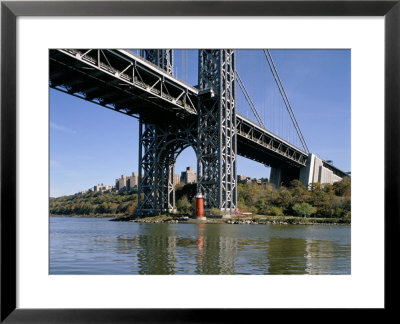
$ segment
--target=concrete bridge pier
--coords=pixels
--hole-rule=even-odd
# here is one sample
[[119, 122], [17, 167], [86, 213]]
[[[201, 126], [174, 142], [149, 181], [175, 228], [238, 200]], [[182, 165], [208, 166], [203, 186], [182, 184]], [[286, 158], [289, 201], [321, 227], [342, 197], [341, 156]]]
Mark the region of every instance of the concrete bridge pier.
[[281, 168], [277, 167], [271, 167], [270, 178], [270, 183], [274, 185], [277, 189], [278, 188], [281, 186], [281, 172], [282, 174]]
[[299, 179], [300, 172], [300, 168], [296, 167], [291, 167], [278, 166], [274, 167], [271, 167], [270, 179], [270, 183], [272, 183], [276, 188], [280, 188], [282, 186], [288, 186], [292, 180], [297, 179]]
[[315, 155], [311, 153], [308, 156], [307, 163], [305, 167], [301, 168], [299, 180], [308, 188], [310, 184], [317, 183], [325, 184], [326, 183], [333, 184], [333, 183], [341, 180], [348, 175], [334, 166], [331, 161], [325, 161]]
[[314, 175], [315, 163], [315, 155], [314, 155], [310, 153], [307, 159], [307, 163], [305, 167], [301, 168], [300, 172], [300, 176], [299, 180], [301, 181], [304, 186], [308, 187], [310, 184], [318, 181], [318, 179], [315, 179]]

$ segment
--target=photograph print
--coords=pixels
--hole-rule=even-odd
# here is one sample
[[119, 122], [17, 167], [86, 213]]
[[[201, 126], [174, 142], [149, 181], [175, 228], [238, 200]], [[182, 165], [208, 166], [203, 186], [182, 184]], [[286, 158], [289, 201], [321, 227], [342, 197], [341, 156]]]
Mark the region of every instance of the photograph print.
[[127, 275], [241, 275], [351, 275], [351, 49], [49, 49], [49, 140], [50, 154], [49, 241], [49, 275]]

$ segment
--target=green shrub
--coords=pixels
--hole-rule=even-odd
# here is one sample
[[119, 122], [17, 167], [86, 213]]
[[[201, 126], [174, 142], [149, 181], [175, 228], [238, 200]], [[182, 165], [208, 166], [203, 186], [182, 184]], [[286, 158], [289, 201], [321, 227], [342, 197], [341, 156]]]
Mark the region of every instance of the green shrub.
[[189, 215], [192, 213], [192, 206], [187, 197], [185, 195], [177, 201], [176, 206], [178, 213]]
[[285, 215], [283, 213], [283, 209], [281, 207], [273, 206], [268, 210], [268, 214], [274, 216], [281, 216]]
[[292, 208], [296, 215], [306, 217], [310, 216], [316, 212], [316, 208], [307, 203], [296, 203]]

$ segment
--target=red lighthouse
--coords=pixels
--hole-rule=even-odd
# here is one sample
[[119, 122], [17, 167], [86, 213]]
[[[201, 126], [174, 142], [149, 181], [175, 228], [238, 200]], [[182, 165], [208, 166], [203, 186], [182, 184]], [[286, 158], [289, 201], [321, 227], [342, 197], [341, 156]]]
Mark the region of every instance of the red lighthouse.
[[204, 213], [204, 198], [202, 194], [201, 193], [197, 193], [195, 197], [196, 197], [196, 218], [199, 219], [203, 219], [205, 218]]

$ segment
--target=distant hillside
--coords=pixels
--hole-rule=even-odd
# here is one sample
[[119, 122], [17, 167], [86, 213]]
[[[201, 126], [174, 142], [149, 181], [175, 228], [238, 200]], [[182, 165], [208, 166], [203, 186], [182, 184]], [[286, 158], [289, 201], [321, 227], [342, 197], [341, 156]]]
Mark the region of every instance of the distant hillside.
[[[309, 191], [297, 180], [293, 180], [289, 186], [276, 189], [271, 184], [258, 184], [254, 183], [238, 184], [238, 205], [240, 212], [247, 212], [260, 215], [281, 216], [298, 216], [338, 218], [351, 218], [351, 178], [347, 178], [333, 184], [321, 186], [317, 182]], [[50, 198], [50, 215], [71, 215], [95, 217], [115, 217], [134, 214], [137, 204], [137, 192], [132, 190], [127, 192], [89, 193], [66, 196], [55, 198]], [[176, 190], [176, 206], [179, 214], [193, 215], [195, 208], [196, 183], [186, 185], [177, 185]], [[219, 213], [217, 209], [213, 209], [213, 213]]]
[[137, 204], [137, 191], [128, 191], [123, 193], [113, 192], [102, 193], [98, 192], [91, 192], [83, 194], [77, 194], [55, 198], [50, 198], [49, 206], [50, 215], [68, 215], [91, 216], [116, 216], [129, 215], [133, 214]]

